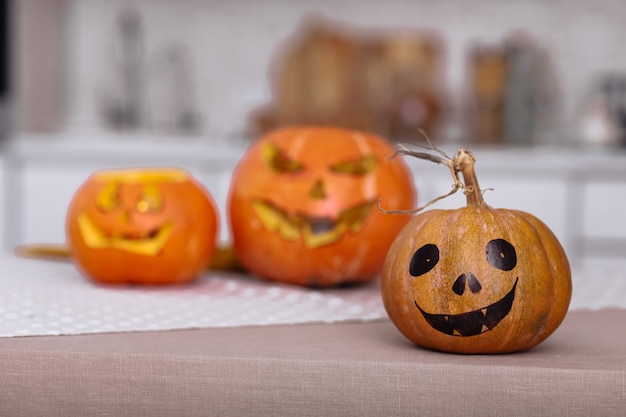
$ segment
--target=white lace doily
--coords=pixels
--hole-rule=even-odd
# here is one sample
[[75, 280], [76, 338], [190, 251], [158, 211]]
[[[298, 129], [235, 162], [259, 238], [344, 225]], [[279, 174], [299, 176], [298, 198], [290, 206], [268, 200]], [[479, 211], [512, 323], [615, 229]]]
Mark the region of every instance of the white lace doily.
[[[317, 290], [259, 280], [243, 274], [208, 272], [192, 285], [164, 287], [122, 287], [98, 286], [83, 278], [71, 263], [23, 259], [10, 256], [0, 257], [0, 336], [52, 335], [177, 329], [324, 322], [328, 323], [353, 320], [374, 320], [386, 317], [381, 298], [378, 282], [345, 288]], [[626, 276], [617, 272], [603, 273], [576, 272], [574, 276], [574, 293], [571, 309], [614, 307], [626, 308]]]

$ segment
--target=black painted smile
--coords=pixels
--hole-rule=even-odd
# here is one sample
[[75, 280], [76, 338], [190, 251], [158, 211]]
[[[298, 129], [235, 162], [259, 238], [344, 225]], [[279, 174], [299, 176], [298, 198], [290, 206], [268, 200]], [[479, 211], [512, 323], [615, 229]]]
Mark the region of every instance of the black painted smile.
[[420, 311], [428, 323], [435, 329], [443, 333], [454, 336], [474, 336], [493, 329], [510, 311], [515, 295], [518, 278], [517, 278], [511, 290], [500, 300], [486, 307], [468, 312], [453, 315], [443, 314], [434, 314], [428, 313], [421, 309], [415, 300], [416, 306]]

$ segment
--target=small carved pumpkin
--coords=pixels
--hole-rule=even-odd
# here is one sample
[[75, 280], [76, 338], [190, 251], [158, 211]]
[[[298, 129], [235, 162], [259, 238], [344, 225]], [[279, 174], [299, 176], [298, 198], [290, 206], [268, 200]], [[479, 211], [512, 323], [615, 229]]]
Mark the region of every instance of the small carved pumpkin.
[[76, 191], [69, 205], [66, 217], [66, 235], [76, 266], [87, 276], [98, 282], [114, 284], [171, 284], [191, 281], [208, 265], [215, 251], [218, 222], [217, 208], [208, 192], [186, 170], [175, 168], [139, 168], [135, 169], [106, 170], [95, 172]]
[[279, 129], [264, 136], [254, 143], [239, 162], [232, 179], [228, 202], [229, 218], [237, 257], [246, 269], [262, 278], [310, 286], [330, 286], [342, 283], [372, 280], [379, 275], [385, 255], [395, 235], [409, 220], [409, 216], [387, 216], [376, 209], [377, 199], [384, 198], [393, 208], [406, 208], [415, 202], [416, 194], [411, 174], [402, 160], [388, 158], [394, 153], [394, 148], [382, 138], [362, 132], [330, 127], [292, 127]]
[[[492, 208], [485, 203], [474, 172], [474, 156], [467, 150], [461, 148], [453, 159], [435, 161], [448, 164], [455, 177], [455, 189], [463, 188], [467, 196], [467, 206], [454, 210], [431, 210], [420, 213], [399, 233], [388, 254], [383, 270], [381, 283], [384, 306], [394, 324], [406, 337], [418, 345], [440, 351], [460, 353], [500, 353], [526, 350], [540, 343], [556, 330], [566, 315], [571, 298], [572, 288], [570, 269], [566, 255], [558, 240], [548, 227], [533, 215], [522, 211]], [[465, 184], [460, 183], [458, 172], [462, 173]], [[408, 153], [421, 157], [425, 154]]]

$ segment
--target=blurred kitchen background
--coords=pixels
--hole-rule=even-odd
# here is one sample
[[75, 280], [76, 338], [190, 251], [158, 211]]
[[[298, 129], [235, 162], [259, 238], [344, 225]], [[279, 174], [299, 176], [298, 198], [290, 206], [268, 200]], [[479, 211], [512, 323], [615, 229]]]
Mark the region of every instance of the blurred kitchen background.
[[[145, 131], [156, 134], [199, 135], [213, 140], [248, 137], [281, 123], [306, 122], [327, 122], [376, 130], [393, 139], [411, 138], [419, 127], [438, 140], [490, 143], [536, 144], [621, 143], [626, 119], [626, 51], [626, 3], [612, 0], [499, 1], [495, 0], [391, 1], [350, 0], [308, 2], [302, 1], [124, 0], [12, 0], [14, 67], [15, 128], [20, 131], [55, 132]], [[605, 117], [605, 128], [589, 126], [582, 119]]]
[[[452, 153], [459, 145], [478, 147], [483, 156], [477, 166], [483, 187], [497, 190], [485, 197], [491, 205], [529, 210], [546, 222], [560, 238], [574, 262], [589, 264], [600, 261], [626, 264], [626, 223], [621, 218], [626, 182], [626, 2], [615, 0], [440, 0], [338, 0], [330, 1], [276, 0], [256, 1], [234, 0], [3, 0], [0, 81], [0, 126], [4, 200], [1, 227], [3, 246], [9, 249], [20, 243], [63, 240], [63, 212], [74, 189], [92, 170], [103, 167], [146, 164], [184, 165], [199, 176], [224, 209], [230, 172], [247, 143], [276, 126], [298, 123], [334, 124], [379, 132], [393, 142], [423, 141], [425, 132], [437, 146]], [[415, 176], [423, 201], [449, 191], [450, 181], [441, 170], [418, 165]], [[226, 225], [221, 238], [229, 240]]]

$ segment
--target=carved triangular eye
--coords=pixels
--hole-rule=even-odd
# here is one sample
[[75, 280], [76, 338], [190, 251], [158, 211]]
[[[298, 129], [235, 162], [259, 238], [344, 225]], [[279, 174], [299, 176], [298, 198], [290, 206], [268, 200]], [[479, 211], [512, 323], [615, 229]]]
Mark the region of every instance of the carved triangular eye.
[[272, 143], [266, 143], [262, 150], [262, 157], [271, 169], [279, 173], [294, 173], [301, 172], [305, 167], [297, 161], [292, 159], [283, 151], [279, 147]]
[[96, 200], [96, 204], [99, 209], [105, 211], [109, 211], [118, 208], [120, 204], [119, 197], [119, 182], [108, 182], [98, 194]]
[[142, 213], [153, 212], [157, 211], [161, 209], [163, 204], [162, 197], [158, 187], [153, 185], [146, 185], [143, 189], [141, 197], [137, 203], [137, 211]]
[[330, 168], [332, 172], [343, 174], [354, 175], [364, 175], [373, 171], [376, 167], [378, 162], [375, 156], [371, 155], [364, 155], [358, 159], [354, 160], [343, 161], [335, 164]]

